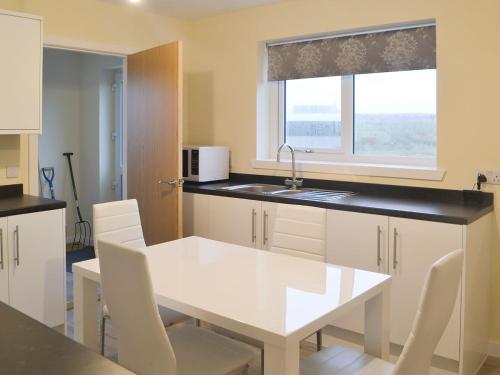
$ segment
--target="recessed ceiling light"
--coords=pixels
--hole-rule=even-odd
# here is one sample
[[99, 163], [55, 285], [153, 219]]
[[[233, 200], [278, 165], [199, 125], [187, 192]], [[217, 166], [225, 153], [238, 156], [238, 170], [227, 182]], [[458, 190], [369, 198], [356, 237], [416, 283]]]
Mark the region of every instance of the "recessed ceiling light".
[[142, 0], [128, 0], [132, 3], [138, 3]]

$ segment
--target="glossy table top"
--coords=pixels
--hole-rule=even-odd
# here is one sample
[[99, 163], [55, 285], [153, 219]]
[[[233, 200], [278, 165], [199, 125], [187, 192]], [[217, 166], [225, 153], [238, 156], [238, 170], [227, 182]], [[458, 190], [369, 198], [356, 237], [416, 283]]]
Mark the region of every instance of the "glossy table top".
[[[351, 309], [353, 304], [365, 302], [370, 296], [376, 295], [391, 278], [387, 275], [333, 265], [196, 237], [182, 239], [146, 248], [154, 288], [158, 303], [211, 323], [218, 324], [243, 334], [269, 341], [271, 337], [285, 339], [295, 335], [304, 336], [304, 330], [314, 332], [313, 323], [326, 320], [330, 321]], [[98, 259], [74, 264], [73, 271], [98, 281]]]

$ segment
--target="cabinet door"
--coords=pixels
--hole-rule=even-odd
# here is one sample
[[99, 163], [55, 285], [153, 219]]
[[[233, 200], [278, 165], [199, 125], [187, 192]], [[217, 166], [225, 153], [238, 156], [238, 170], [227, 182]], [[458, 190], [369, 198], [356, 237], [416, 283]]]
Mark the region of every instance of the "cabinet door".
[[0, 133], [34, 133], [40, 131], [40, 107], [42, 48], [41, 19], [39, 19], [7, 14], [0, 14], [0, 49], [2, 56], [0, 63]]
[[251, 247], [260, 248], [261, 244], [261, 202], [251, 200], [225, 197], [215, 196], [210, 196], [210, 203], [209, 226], [210, 224], [209, 238], [220, 241]]
[[[389, 220], [387, 216], [376, 215], [344, 211], [327, 210], [327, 262], [334, 264], [376, 272], [387, 273], [388, 230]], [[333, 325], [359, 333], [364, 333], [364, 305], [349, 313], [349, 316], [342, 317], [331, 324]]]
[[8, 257], [7, 240], [7, 234], [8, 236], [7, 227], [7, 218], [0, 218], [0, 302], [8, 304], [9, 302], [9, 277], [8, 273], [9, 265]]
[[264, 250], [268, 250], [272, 247], [273, 235], [275, 223], [276, 215], [277, 203], [269, 202], [262, 202], [262, 230], [261, 232], [262, 236], [261, 243], [262, 244], [261, 248]]
[[183, 223], [184, 237], [191, 236], [210, 237], [209, 233], [210, 229], [209, 220], [210, 196], [208, 195], [189, 193], [183, 193]]
[[[391, 306], [391, 342], [403, 345], [409, 335], [415, 316], [427, 273], [433, 263], [443, 256], [457, 249], [462, 248], [462, 237], [463, 227], [458, 225], [390, 217], [390, 222], [389, 272], [393, 276]], [[460, 326], [460, 294], [459, 292], [453, 314], [438, 346], [435, 354], [457, 360], [459, 359]]]
[[27, 214], [8, 217], [8, 235], [10, 264], [9, 269], [10, 302], [11, 306], [51, 327], [63, 324], [65, 320], [65, 298], [64, 294], [65, 268], [64, 220], [63, 210], [54, 210]]

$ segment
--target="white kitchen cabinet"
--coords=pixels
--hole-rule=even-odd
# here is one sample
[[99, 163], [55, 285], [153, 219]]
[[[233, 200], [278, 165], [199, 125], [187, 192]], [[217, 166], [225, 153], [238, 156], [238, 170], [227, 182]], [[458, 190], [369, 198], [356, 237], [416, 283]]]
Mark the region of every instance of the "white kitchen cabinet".
[[65, 253], [64, 210], [59, 209], [26, 214], [10, 216], [6, 219], [7, 225], [8, 279], [9, 291], [8, 303], [14, 308], [51, 327], [64, 324], [65, 320]]
[[[409, 334], [416, 314], [420, 297], [427, 273], [433, 263], [441, 257], [454, 250], [462, 248], [462, 226], [458, 225], [359, 213], [329, 210], [327, 214], [327, 260], [331, 263], [377, 272], [387, 273], [393, 276], [391, 295], [391, 342], [404, 345]], [[460, 299], [457, 295], [457, 303], [447, 328], [436, 350], [436, 354], [457, 360], [459, 359], [460, 325]], [[356, 311], [332, 323], [336, 326], [360, 333], [364, 333], [363, 306]]]
[[[388, 273], [388, 235], [389, 217], [380, 215], [364, 214], [347, 211], [327, 210], [327, 262], [375, 272]], [[364, 309], [363, 307], [334, 322], [335, 326], [359, 333], [364, 332]]]
[[209, 205], [209, 223], [210, 227], [209, 234], [209, 238], [216, 240], [249, 247], [260, 248], [262, 243], [261, 234], [262, 227], [260, 218], [261, 214], [261, 202], [252, 200], [232, 198], [219, 196], [210, 196]]
[[[403, 345], [408, 337], [418, 306], [420, 297], [428, 271], [434, 262], [443, 256], [455, 250], [463, 247], [463, 226], [459, 225], [391, 217], [389, 221], [389, 236], [390, 240], [389, 251], [389, 274], [393, 276], [391, 295], [391, 342]], [[434, 354], [458, 360], [459, 356], [461, 299], [457, 296], [457, 302], [447, 327]]]
[[183, 220], [184, 236], [190, 236], [194, 235], [235, 244], [267, 250], [271, 248], [275, 216], [277, 204], [275, 203], [200, 194], [188, 193], [183, 193]]
[[7, 303], [9, 302], [9, 281], [8, 272], [9, 266], [7, 246], [7, 218], [0, 218], [0, 302]]
[[42, 77], [42, 21], [40, 17], [4, 11], [0, 11], [0, 53], [2, 57], [0, 61], [0, 134], [41, 134], [41, 99]]
[[183, 193], [183, 229], [185, 237], [196, 235], [201, 237], [210, 238], [209, 210], [210, 204], [210, 195], [187, 193]]

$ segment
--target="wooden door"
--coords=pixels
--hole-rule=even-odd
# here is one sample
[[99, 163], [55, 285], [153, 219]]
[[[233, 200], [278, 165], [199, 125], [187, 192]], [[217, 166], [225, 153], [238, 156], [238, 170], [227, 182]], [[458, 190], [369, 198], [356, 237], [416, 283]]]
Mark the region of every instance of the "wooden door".
[[9, 302], [9, 278], [8, 271], [9, 267], [7, 241], [8, 232], [7, 229], [7, 218], [0, 218], [0, 302], [8, 304]]
[[211, 239], [249, 247], [260, 248], [261, 244], [261, 202], [252, 200], [215, 196], [210, 196], [209, 221], [210, 228], [209, 233]]
[[182, 105], [182, 42], [174, 42], [128, 56], [127, 71], [127, 196], [138, 200], [146, 244], [151, 245], [176, 239], [182, 235], [182, 226], [181, 187], [179, 183], [181, 176]]
[[[391, 290], [391, 342], [403, 345], [408, 337], [416, 314], [426, 276], [433, 263], [443, 256], [463, 246], [462, 235], [463, 227], [459, 225], [391, 217], [389, 221], [389, 273], [393, 278]], [[460, 292], [457, 297], [457, 302], [447, 327], [434, 354], [455, 360], [459, 360], [460, 324]]]
[[[335, 210], [327, 210], [327, 262], [329, 263], [381, 273], [387, 273], [388, 261], [388, 232], [389, 218], [386, 216]], [[348, 316], [342, 317], [336, 320], [333, 325], [352, 331], [360, 333], [364, 333], [364, 306], [360, 306], [355, 310], [351, 311]]]
[[63, 210], [46, 211], [12, 216], [8, 217], [9, 280], [10, 294], [10, 306], [51, 327], [63, 324], [65, 320], [66, 305], [65, 300], [65, 269], [64, 254], [65, 250], [64, 219]]

